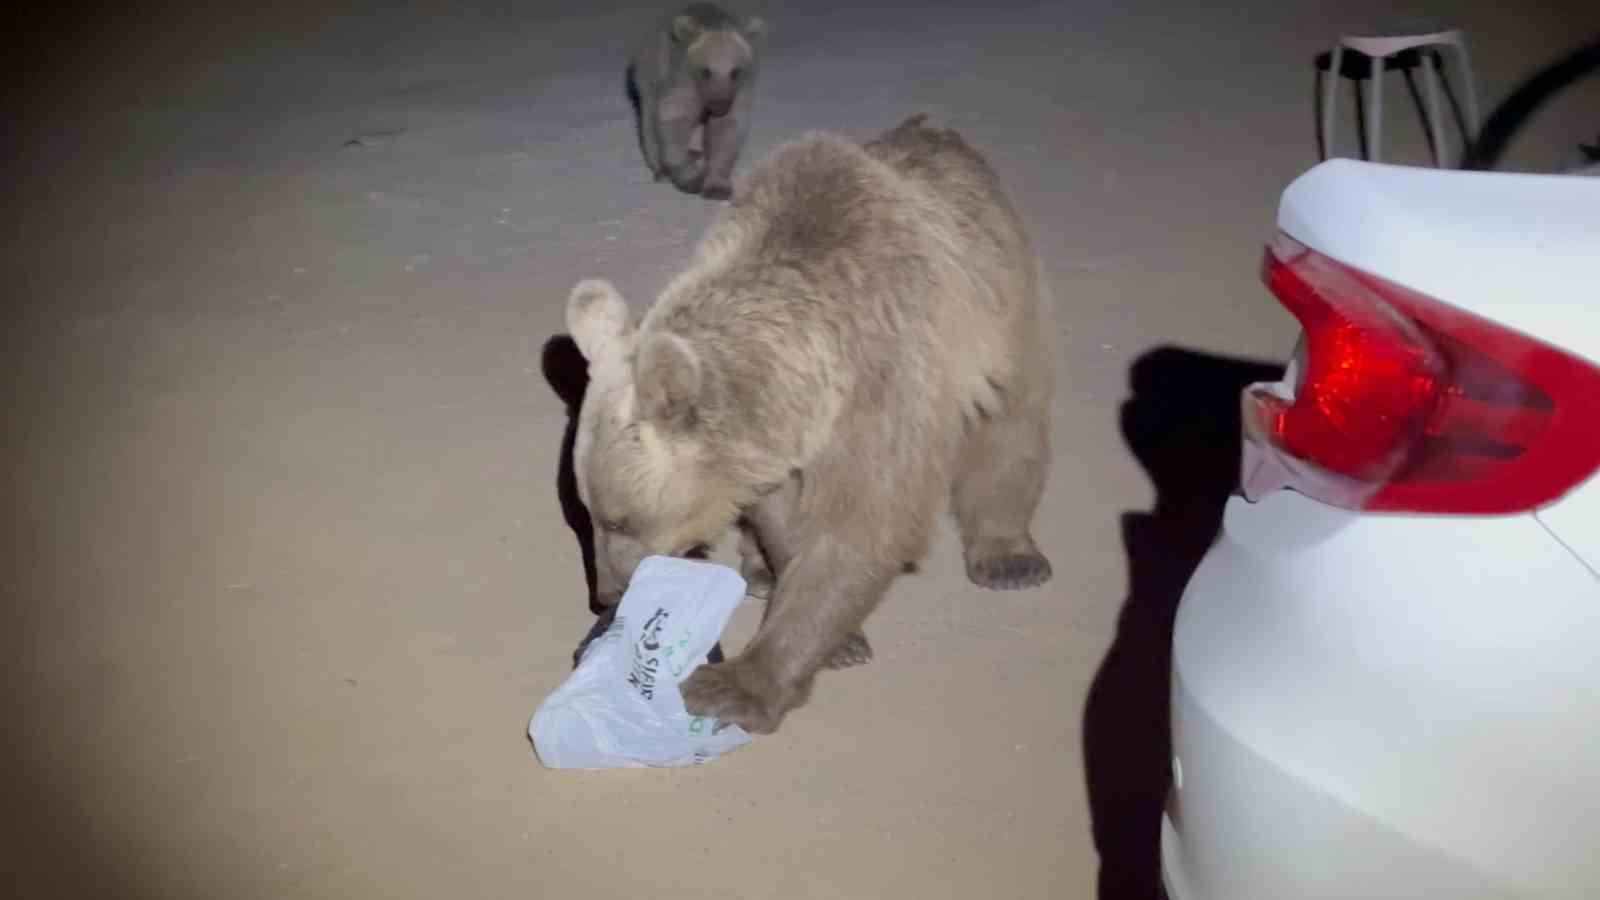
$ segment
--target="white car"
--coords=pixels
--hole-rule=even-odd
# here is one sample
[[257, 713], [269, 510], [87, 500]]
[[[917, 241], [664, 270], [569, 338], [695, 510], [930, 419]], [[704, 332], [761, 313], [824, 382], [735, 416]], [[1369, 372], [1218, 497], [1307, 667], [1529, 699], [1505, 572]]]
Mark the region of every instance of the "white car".
[[1600, 178], [1425, 169], [1334, 159], [1314, 167], [1286, 189], [1262, 274], [1269, 289], [1302, 326], [1301, 340], [1283, 381], [1246, 389], [1240, 494], [1227, 502], [1222, 533], [1190, 580], [1180, 603], [1172, 648], [1172, 782], [1161, 834], [1162, 882], [1173, 900], [1600, 898], [1600, 334]]

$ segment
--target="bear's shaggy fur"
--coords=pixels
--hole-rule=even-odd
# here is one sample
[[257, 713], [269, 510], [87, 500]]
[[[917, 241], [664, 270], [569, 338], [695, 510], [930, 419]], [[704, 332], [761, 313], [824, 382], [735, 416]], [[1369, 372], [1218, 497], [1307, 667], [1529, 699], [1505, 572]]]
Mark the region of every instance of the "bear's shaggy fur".
[[903, 567], [925, 556], [936, 515], [948, 499], [960, 530], [970, 579], [993, 589], [1043, 584], [1052, 571], [1028, 531], [1047, 476], [1051, 371], [1047, 311], [1031, 240], [990, 166], [958, 134], [915, 116], [865, 146], [817, 132], [785, 144], [739, 183], [739, 203], [718, 214], [686, 270], [676, 277], [635, 327], [620, 294], [605, 280], [577, 284], [568, 303], [568, 326], [591, 367], [574, 454], [580, 490], [595, 519], [599, 594], [613, 603], [641, 558], [650, 553], [677, 554], [719, 539], [736, 520], [745, 528], [746, 575], [757, 586], [772, 575], [771, 595], [761, 628], [739, 656], [697, 669], [683, 685], [688, 710], [765, 734], [806, 699], [818, 669], [864, 662], [872, 654], [860, 627]]

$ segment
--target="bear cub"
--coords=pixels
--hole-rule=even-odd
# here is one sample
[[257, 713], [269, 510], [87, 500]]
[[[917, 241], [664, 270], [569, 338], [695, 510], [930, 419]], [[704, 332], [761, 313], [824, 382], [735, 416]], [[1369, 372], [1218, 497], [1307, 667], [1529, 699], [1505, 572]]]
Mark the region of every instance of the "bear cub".
[[[758, 46], [766, 31], [762, 18], [742, 20], [712, 3], [693, 3], [652, 31], [637, 51], [628, 69], [628, 87], [638, 115], [638, 133], [645, 162], [657, 181], [670, 179], [680, 190], [716, 201], [731, 198], [733, 168], [750, 130], [753, 87], [757, 69]], [[703, 153], [690, 148], [695, 129], [702, 129]]]

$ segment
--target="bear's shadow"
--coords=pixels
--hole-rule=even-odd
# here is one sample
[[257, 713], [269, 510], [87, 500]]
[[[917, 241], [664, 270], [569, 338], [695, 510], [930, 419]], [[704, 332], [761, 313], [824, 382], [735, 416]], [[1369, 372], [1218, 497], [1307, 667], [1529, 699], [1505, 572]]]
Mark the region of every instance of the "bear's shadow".
[[1082, 740], [1094, 842], [1100, 858], [1098, 900], [1155, 900], [1163, 896], [1160, 873], [1160, 825], [1169, 785], [1171, 643], [1178, 604], [1185, 585], [1220, 530], [1224, 505], [1237, 484], [1241, 444], [1239, 392], [1251, 382], [1277, 380], [1285, 368], [1280, 364], [1214, 356], [1176, 347], [1162, 347], [1143, 354], [1130, 369], [1131, 396], [1121, 407], [1120, 429], [1127, 446], [1154, 483], [1157, 497], [1152, 511], [1125, 511], [1119, 519], [1129, 567], [1129, 590], [1119, 618], [1117, 633], [1095, 676], [1082, 716]]
[[[542, 354], [542, 370], [547, 383], [566, 406], [567, 422], [562, 441], [556, 481], [557, 494], [565, 520], [577, 539], [586, 581], [589, 610], [597, 616], [595, 621], [574, 652], [573, 662], [575, 667], [589, 643], [608, 629], [613, 622], [616, 607], [605, 607], [598, 602], [596, 586], [596, 551], [591, 517], [579, 493], [574, 464], [574, 449], [582, 403], [589, 381], [586, 360], [570, 335], [557, 334], [545, 343]], [[723, 661], [724, 655], [719, 641], [708, 655], [708, 662], [715, 663]], [[705, 554], [698, 551], [691, 556], [703, 559]]]

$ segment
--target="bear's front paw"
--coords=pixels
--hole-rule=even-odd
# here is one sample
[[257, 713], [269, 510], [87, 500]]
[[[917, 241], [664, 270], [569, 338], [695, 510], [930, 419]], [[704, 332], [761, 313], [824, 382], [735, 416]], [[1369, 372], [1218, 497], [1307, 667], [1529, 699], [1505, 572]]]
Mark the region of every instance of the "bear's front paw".
[[681, 685], [686, 709], [691, 715], [715, 718], [719, 726], [736, 725], [753, 734], [770, 734], [776, 730], [783, 717], [776, 702], [768, 695], [777, 693], [769, 687], [770, 679], [746, 661], [736, 660], [715, 664], [699, 666]]
[[1052, 568], [1047, 558], [1040, 553], [1030, 540], [1023, 538], [1003, 541], [984, 542], [966, 551], [966, 563], [969, 579], [977, 585], [997, 590], [1013, 590], [1039, 586], [1052, 578]]

